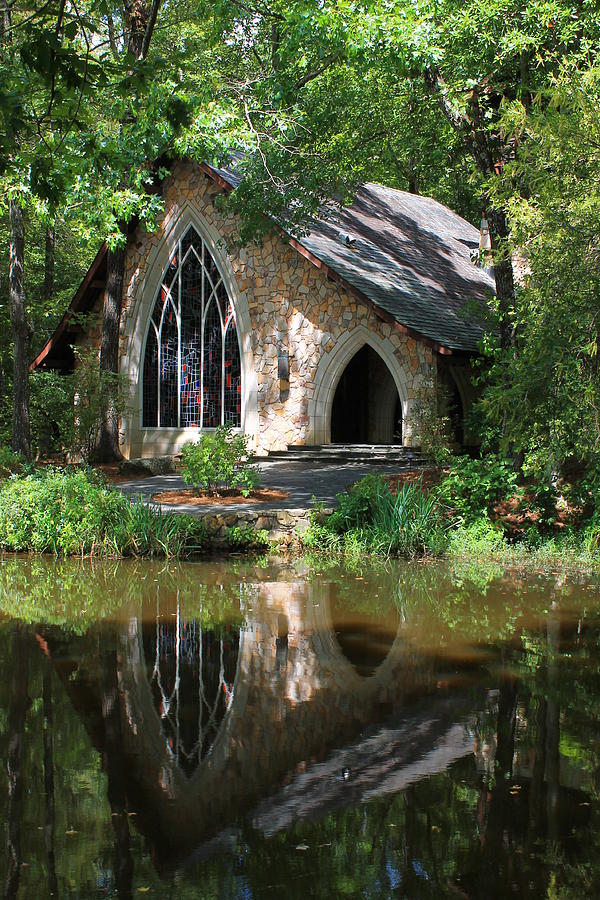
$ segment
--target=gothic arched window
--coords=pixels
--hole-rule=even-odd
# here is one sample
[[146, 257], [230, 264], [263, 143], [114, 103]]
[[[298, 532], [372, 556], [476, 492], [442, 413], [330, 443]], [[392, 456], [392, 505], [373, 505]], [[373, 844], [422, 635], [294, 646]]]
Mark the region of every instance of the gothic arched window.
[[234, 309], [215, 261], [195, 228], [190, 226], [175, 248], [162, 280], [149, 324], [144, 357], [142, 419], [142, 427], [189, 427], [210, 428], [229, 423], [236, 427], [241, 427], [241, 361]]

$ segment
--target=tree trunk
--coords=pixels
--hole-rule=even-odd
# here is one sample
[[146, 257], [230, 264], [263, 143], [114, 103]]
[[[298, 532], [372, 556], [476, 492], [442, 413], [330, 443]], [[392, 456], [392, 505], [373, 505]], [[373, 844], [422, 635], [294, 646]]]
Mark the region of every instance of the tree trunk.
[[[118, 371], [119, 353], [119, 337], [126, 250], [123, 246], [107, 252], [107, 278], [103, 309], [100, 363], [100, 374], [109, 373], [116, 375]], [[128, 50], [137, 61], [146, 60], [162, 0], [126, 0], [124, 7], [125, 19], [124, 23]], [[119, 448], [119, 416], [116, 379], [102, 386], [107, 395], [101, 416], [95, 454], [96, 459], [101, 462], [112, 462], [123, 458]]]
[[[126, 248], [123, 246], [107, 252], [107, 276], [103, 308], [100, 360], [100, 374], [117, 374], [119, 367], [119, 337]], [[102, 407], [101, 419], [95, 455], [98, 461], [110, 462], [123, 458], [119, 448], [119, 416], [116, 393], [116, 384], [108, 379], [106, 384], [102, 386], [106, 393]]]
[[44, 287], [43, 296], [45, 300], [51, 299], [54, 292], [54, 275], [55, 253], [55, 230], [53, 225], [46, 228], [45, 243], [45, 256], [44, 279]]
[[127, 809], [126, 784], [124, 775], [122, 739], [118, 690], [117, 667], [117, 659], [115, 650], [104, 650], [101, 657], [102, 716], [104, 727], [104, 760], [108, 783], [107, 795], [111, 810], [111, 822], [114, 834], [114, 878], [118, 896], [126, 900], [132, 896], [133, 862], [130, 845], [130, 836]]
[[10, 301], [11, 323], [14, 350], [13, 357], [13, 402], [12, 447], [14, 451], [22, 453], [26, 458], [30, 458], [29, 366], [29, 344], [30, 334], [26, 318], [24, 272], [25, 228], [23, 211], [15, 200], [11, 200], [9, 213], [10, 231], [9, 291]]
[[514, 278], [511, 257], [505, 245], [509, 235], [509, 230], [505, 210], [492, 208], [487, 211], [487, 217], [490, 229], [496, 287], [496, 294], [500, 319], [500, 334], [501, 346], [504, 351], [515, 347], [515, 330], [512, 318], [515, 300]]

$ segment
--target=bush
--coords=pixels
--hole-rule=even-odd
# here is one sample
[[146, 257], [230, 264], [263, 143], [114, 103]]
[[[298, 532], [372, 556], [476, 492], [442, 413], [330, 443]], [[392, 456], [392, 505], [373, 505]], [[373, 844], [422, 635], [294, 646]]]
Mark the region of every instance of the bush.
[[96, 348], [83, 352], [76, 352], [77, 362], [73, 376], [73, 396], [74, 400], [73, 419], [73, 427], [69, 444], [71, 451], [82, 460], [87, 461], [93, 458], [99, 434], [100, 424], [109, 412], [119, 419], [125, 412], [127, 407], [126, 400], [127, 376], [121, 373], [100, 371], [98, 353]]
[[217, 427], [216, 432], [202, 434], [198, 442], [185, 445], [182, 451], [182, 473], [185, 481], [197, 490], [205, 489], [216, 493], [220, 490], [239, 488], [243, 496], [247, 497], [252, 490], [260, 486], [261, 480], [260, 469], [251, 463], [247, 437], [242, 433], [236, 433], [231, 425]]
[[200, 550], [206, 542], [206, 530], [200, 521], [190, 516], [158, 513], [140, 502], [132, 504], [118, 492], [107, 489], [97, 472], [81, 469], [72, 471], [52, 470], [41, 471], [21, 478], [13, 478], [0, 486], [0, 547], [14, 551], [50, 552], [57, 555], [166, 556], [181, 556]]
[[440, 502], [454, 510], [467, 522], [474, 521], [491, 513], [498, 502], [511, 496], [516, 486], [517, 476], [508, 461], [492, 453], [479, 459], [473, 459], [467, 456], [456, 457], [452, 462], [448, 473], [436, 492]]
[[438, 465], [445, 465], [448, 461], [452, 454], [452, 422], [450, 414], [451, 400], [448, 390], [438, 378], [436, 383], [430, 380], [421, 389], [412, 408], [408, 424], [415, 434], [423, 454], [427, 459]]
[[478, 519], [453, 531], [450, 537], [448, 545], [448, 551], [450, 555], [463, 556], [478, 556], [496, 553], [508, 549], [502, 528], [493, 524], [487, 516]]
[[20, 474], [24, 469], [26, 464], [23, 458], [20, 454], [16, 453], [7, 447], [0, 447], [0, 479], [7, 478], [14, 474]]
[[348, 492], [337, 495], [338, 509], [324, 522], [321, 515], [313, 517], [303, 539], [304, 546], [315, 549], [341, 550], [352, 555], [366, 553], [387, 556], [392, 554], [412, 557], [428, 552], [439, 551], [443, 545], [445, 528], [439, 515], [436, 499], [424, 493], [421, 483], [406, 483], [394, 496], [387, 482], [379, 476], [369, 475], [352, 487]]
[[230, 526], [226, 528], [226, 536], [227, 542], [230, 548], [243, 551], [251, 551], [259, 549], [265, 549], [269, 547], [271, 542], [267, 529], [256, 529], [249, 526]]
[[74, 410], [74, 380], [72, 375], [64, 375], [52, 370], [33, 372], [30, 376], [30, 402], [32, 451], [40, 458], [71, 448], [74, 442], [75, 427]]

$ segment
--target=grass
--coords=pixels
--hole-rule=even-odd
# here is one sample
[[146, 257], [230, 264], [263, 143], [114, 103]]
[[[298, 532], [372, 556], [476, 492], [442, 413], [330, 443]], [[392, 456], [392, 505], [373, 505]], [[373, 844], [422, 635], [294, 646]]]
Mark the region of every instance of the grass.
[[15, 477], [0, 483], [0, 548], [11, 551], [30, 551], [62, 555], [125, 557], [185, 557], [202, 550], [207, 545], [207, 531], [202, 522], [191, 516], [156, 511], [139, 501], [132, 503], [116, 491], [108, 489], [99, 474], [91, 470], [65, 470], [49, 469], [21, 477]]
[[328, 518], [318, 509], [314, 510], [308, 531], [301, 537], [305, 550], [357, 559], [363, 556], [412, 558], [426, 556], [459, 560], [488, 560], [511, 565], [532, 565], [540, 569], [555, 568], [583, 571], [600, 571], [600, 524], [593, 519], [577, 528], [573, 527], [558, 529], [550, 533], [532, 527], [517, 539], [504, 530], [502, 522], [494, 519], [483, 504], [469, 507], [474, 502], [465, 490], [458, 508], [448, 503], [448, 484], [427, 492], [420, 481], [405, 482], [395, 495], [384, 478], [371, 475], [354, 485], [349, 491], [338, 495], [338, 507]]
[[315, 511], [308, 529], [302, 538], [305, 548], [344, 553], [351, 556], [363, 554], [388, 557], [394, 555], [412, 558], [439, 550], [444, 543], [447, 525], [440, 516], [436, 499], [423, 491], [420, 483], [405, 483], [395, 495], [385, 480], [377, 476], [367, 476], [345, 493], [338, 494], [338, 507], [330, 517], [325, 519], [320, 510]]

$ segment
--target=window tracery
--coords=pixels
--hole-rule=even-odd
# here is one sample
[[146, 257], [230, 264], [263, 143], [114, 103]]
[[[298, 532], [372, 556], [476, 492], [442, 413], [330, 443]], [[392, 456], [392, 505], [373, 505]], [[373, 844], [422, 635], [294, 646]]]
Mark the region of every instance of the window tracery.
[[144, 358], [142, 389], [142, 427], [188, 427], [211, 428], [227, 423], [241, 427], [241, 361], [235, 313], [217, 265], [205, 243], [194, 227], [190, 226], [175, 248], [165, 271], [149, 323]]

